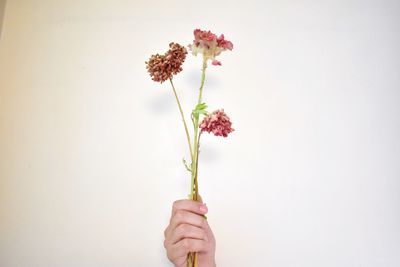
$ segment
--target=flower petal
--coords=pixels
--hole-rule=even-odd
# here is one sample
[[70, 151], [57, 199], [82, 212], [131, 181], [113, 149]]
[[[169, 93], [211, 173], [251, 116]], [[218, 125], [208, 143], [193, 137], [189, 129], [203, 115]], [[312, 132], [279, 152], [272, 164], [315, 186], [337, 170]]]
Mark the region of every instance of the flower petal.
[[219, 66], [221, 66], [222, 65], [220, 61], [214, 59], [212, 62], [212, 65]]

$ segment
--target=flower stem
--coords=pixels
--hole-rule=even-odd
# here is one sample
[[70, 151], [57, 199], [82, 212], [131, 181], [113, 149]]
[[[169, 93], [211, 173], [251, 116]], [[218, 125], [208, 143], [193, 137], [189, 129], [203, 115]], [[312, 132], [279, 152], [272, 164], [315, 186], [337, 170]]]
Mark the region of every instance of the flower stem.
[[176, 101], [178, 105], [179, 109], [182, 119], [184, 126], [187, 139], [189, 147], [190, 155], [192, 162], [193, 160], [193, 156], [192, 145], [190, 140], [190, 136], [188, 130], [186, 122], [182, 108], [177, 94], [173, 83], [172, 80], [172, 78], [169, 79], [173, 90]]
[[198, 201], [199, 199], [198, 181], [198, 171], [199, 155], [200, 143], [201, 131], [198, 136], [197, 143], [196, 164], [195, 171], [194, 188], [195, 186], [194, 195], [194, 200]]
[[204, 85], [205, 79], [205, 71], [207, 67], [207, 62], [206, 58], [203, 58], [203, 65], [202, 70], [201, 85], [199, 91], [198, 104], [200, 104], [202, 100], [202, 93]]
[[[193, 200], [198, 200], [198, 184], [197, 180], [198, 176], [198, 165], [199, 143], [199, 114], [197, 114], [194, 118], [193, 124], [194, 126], [194, 137], [193, 158], [191, 168], [192, 170], [191, 185], [189, 198]], [[203, 61], [202, 72], [201, 81], [201, 85], [199, 90], [198, 103], [196, 104], [201, 104], [202, 98], [202, 93], [205, 81], [205, 74], [207, 66], [207, 60], [204, 56]]]

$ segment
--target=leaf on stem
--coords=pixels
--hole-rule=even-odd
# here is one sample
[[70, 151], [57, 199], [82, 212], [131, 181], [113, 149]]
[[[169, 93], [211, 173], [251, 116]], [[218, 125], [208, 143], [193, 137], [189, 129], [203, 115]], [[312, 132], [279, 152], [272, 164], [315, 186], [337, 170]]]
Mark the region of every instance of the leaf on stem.
[[192, 172], [191, 168], [189, 166], [184, 158], [182, 160], [185, 167], [189, 172]]
[[208, 107], [206, 103], [200, 103], [198, 104], [197, 104], [195, 108], [192, 112], [193, 117], [197, 119], [198, 119], [200, 114], [205, 115], [206, 115], [209, 113], [206, 111], [207, 107]]

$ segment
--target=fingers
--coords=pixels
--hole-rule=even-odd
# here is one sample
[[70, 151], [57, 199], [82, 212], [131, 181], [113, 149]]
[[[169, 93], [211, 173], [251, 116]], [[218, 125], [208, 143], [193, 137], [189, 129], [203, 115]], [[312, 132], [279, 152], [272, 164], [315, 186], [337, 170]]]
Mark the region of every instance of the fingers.
[[208, 239], [207, 234], [205, 230], [201, 228], [187, 224], [180, 224], [179, 227], [178, 225], [171, 235], [170, 241], [173, 245], [186, 238], [193, 239], [208, 241]]
[[[168, 258], [173, 262], [175, 266], [186, 266], [186, 260], [189, 252], [203, 252], [201, 255], [203, 263], [215, 261], [215, 239], [208, 223], [204, 216], [208, 211], [207, 207], [200, 202], [189, 200], [179, 200], [174, 202], [170, 222], [164, 233], [165, 238], [164, 245], [166, 249]], [[198, 201], [202, 201], [200, 197]], [[213, 266], [208, 264], [205, 266]]]
[[205, 230], [206, 236], [207, 238], [204, 240], [209, 240], [214, 243], [215, 243], [215, 240], [214, 235], [207, 220], [205, 220], [205, 224], [203, 228]]
[[199, 227], [203, 227], [204, 226], [205, 218], [201, 215], [200, 215], [190, 212], [183, 210], [178, 210], [175, 214], [171, 219], [170, 226], [171, 230], [174, 230], [178, 225], [183, 224], [188, 224]]
[[208, 246], [209, 246], [206, 241], [202, 240], [185, 238], [181, 240], [177, 243], [172, 246], [171, 255], [172, 258], [177, 258], [185, 256], [190, 252], [204, 252], [208, 250]]
[[[203, 215], [208, 211], [206, 206], [203, 204], [195, 201], [189, 200], [179, 200], [174, 202], [172, 210], [172, 214], [171, 218], [170, 223], [164, 232], [165, 239], [168, 239], [168, 243], [176, 244], [180, 239], [191, 236], [185, 236], [183, 229], [184, 230], [188, 230], [188, 228], [192, 229], [189, 234], [194, 235], [194, 239], [195, 237], [202, 238], [197, 236], [200, 235], [200, 231], [206, 230], [207, 223]], [[191, 226], [199, 228], [198, 230], [191, 228]], [[178, 233], [174, 232], [178, 229]]]
[[179, 210], [184, 210], [188, 211], [202, 215], [206, 214], [208, 210], [206, 205], [196, 201], [190, 200], [178, 200], [174, 202], [172, 209], [172, 216]]

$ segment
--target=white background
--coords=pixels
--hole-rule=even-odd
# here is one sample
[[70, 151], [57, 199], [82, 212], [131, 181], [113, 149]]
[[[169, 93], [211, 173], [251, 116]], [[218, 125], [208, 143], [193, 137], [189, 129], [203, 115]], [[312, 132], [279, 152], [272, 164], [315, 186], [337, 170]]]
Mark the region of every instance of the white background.
[[[79, 0], [69, 1], [33, 0], [10, 0], [6, 3], [0, 51], [0, 267], [170, 266], [163, 247], [163, 231], [167, 224], [172, 200], [186, 197], [189, 190], [189, 177], [181, 163], [182, 156], [188, 155], [183, 129], [171, 90], [167, 83], [161, 85], [152, 81], [146, 72], [144, 61], [152, 54], [165, 52], [171, 40], [186, 45], [192, 41], [194, 28], [210, 29], [234, 42], [234, 51], [221, 54], [222, 67], [209, 66], [203, 97], [212, 110], [223, 107], [231, 117], [236, 131], [227, 139], [203, 136], [200, 166], [200, 191], [209, 207], [209, 220], [217, 239], [217, 260], [219, 266], [324, 267], [400, 267], [400, 33], [400, 1], [175, 1]], [[200, 78], [201, 59], [189, 55], [180, 74], [174, 79], [187, 116], [194, 105]]]

